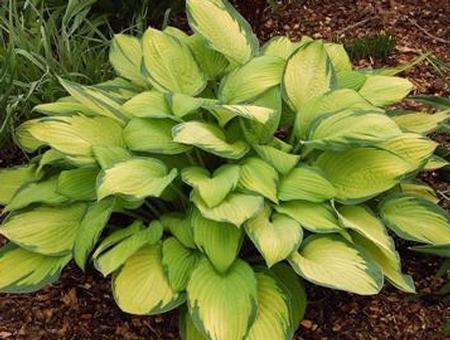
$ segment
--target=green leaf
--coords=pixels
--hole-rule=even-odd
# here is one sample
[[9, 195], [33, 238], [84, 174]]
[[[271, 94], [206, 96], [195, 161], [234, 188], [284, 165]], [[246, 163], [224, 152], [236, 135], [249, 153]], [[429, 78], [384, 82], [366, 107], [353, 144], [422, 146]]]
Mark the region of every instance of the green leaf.
[[229, 193], [235, 189], [239, 181], [241, 169], [238, 165], [233, 165], [227, 164], [216, 169], [212, 175], [206, 169], [199, 167], [191, 167], [183, 169], [181, 174], [183, 181], [195, 189], [195, 191], [199, 194], [201, 198], [210, 209], [222, 202]]
[[116, 163], [128, 160], [132, 158], [131, 154], [125, 149], [121, 147], [109, 146], [93, 146], [92, 151], [96, 160], [102, 169], [108, 168], [112, 166]]
[[129, 160], [117, 163], [112, 166], [99, 175], [97, 190], [97, 196], [99, 200], [111, 195], [118, 194], [126, 195], [134, 198], [139, 199], [151, 196], [158, 198], [177, 175], [177, 169], [172, 169], [169, 173], [164, 163], [154, 158], [134, 158]]
[[425, 135], [430, 133], [438, 129], [439, 125], [449, 119], [450, 119], [450, 110], [445, 110], [437, 113], [431, 114], [423, 112], [407, 112], [395, 115], [391, 117], [397, 124], [402, 129], [413, 133], [417, 133]]
[[252, 340], [269, 339], [291, 339], [293, 335], [289, 309], [290, 295], [276, 276], [272, 275], [269, 271], [264, 270], [256, 272], [258, 295], [258, 309], [255, 320], [250, 329], [246, 339]]
[[251, 157], [245, 159], [241, 164], [240, 178], [239, 183], [240, 187], [259, 194], [265, 197], [275, 203], [278, 203], [277, 194], [277, 186], [279, 178], [276, 170], [270, 165], [264, 161], [256, 157]]
[[415, 293], [415, 289], [414, 282], [411, 276], [403, 274], [402, 275], [400, 259], [398, 253], [396, 252], [393, 240], [391, 238], [391, 248], [387, 251], [368, 239], [359, 234], [352, 233], [352, 239], [355, 244], [363, 249], [380, 268], [385, 276], [394, 286], [403, 291], [409, 293]]
[[331, 81], [333, 76], [333, 72], [330, 60], [327, 54], [323, 43], [319, 41], [315, 41], [306, 45], [305, 47], [300, 48], [288, 59], [284, 73], [283, 80], [283, 84], [284, 92], [292, 108], [299, 110], [306, 102], [317, 96], [319, 96], [327, 92], [331, 89]]
[[68, 200], [57, 192], [57, 185], [58, 177], [54, 176], [46, 180], [38, 182], [31, 182], [26, 184], [19, 189], [9, 203], [4, 209], [3, 212], [21, 209], [35, 203], [56, 204], [62, 203]]
[[415, 246], [410, 248], [413, 250], [422, 253], [426, 254], [430, 254], [443, 257], [449, 258], [450, 256], [450, 244], [441, 244], [437, 245], [431, 245]]
[[192, 249], [196, 249], [194, 241], [193, 233], [193, 229], [191, 225], [191, 221], [190, 216], [185, 216], [180, 213], [169, 213], [161, 216], [160, 221], [166, 230], [170, 231], [171, 234], [176, 237], [177, 240], [186, 247]]
[[57, 192], [66, 197], [70, 199], [83, 201], [94, 200], [96, 199], [96, 181], [99, 170], [96, 168], [88, 167], [90, 168], [82, 168], [64, 171], [62, 171], [58, 177], [57, 182]]
[[435, 155], [431, 155], [431, 156], [426, 163], [423, 168], [423, 170], [428, 171], [432, 171], [441, 169], [444, 167], [448, 166], [450, 163], [446, 160], [445, 159]]
[[278, 57], [287, 60], [298, 47], [299, 47], [299, 43], [294, 43], [288, 38], [284, 36], [275, 36], [266, 43], [263, 47], [263, 55], [266, 56]]
[[409, 194], [395, 194], [386, 198], [380, 205], [379, 212], [386, 225], [400, 237], [408, 240], [432, 244], [441, 244], [450, 243], [450, 218], [447, 212], [437, 205], [422, 197]]
[[9, 244], [0, 248], [0, 293], [29, 293], [37, 291], [47, 285], [52, 283], [58, 279], [62, 270], [71, 259], [71, 255], [61, 256], [47, 256], [28, 251], [11, 244]]
[[29, 131], [35, 138], [63, 153], [76, 156], [92, 156], [92, 147], [96, 145], [123, 146], [122, 127], [114, 121], [106, 117], [93, 117], [91, 118], [81, 115], [66, 117], [58, 117], [42, 119], [38, 124], [30, 126]]
[[142, 76], [140, 70], [142, 56], [140, 40], [127, 34], [116, 34], [112, 41], [109, 55], [109, 59], [111, 64], [118, 75], [127, 79], [128, 79], [137, 84], [145, 86], [145, 80]]
[[300, 157], [301, 156], [287, 153], [272, 146], [266, 145], [252, 145], [254, 149], [261, 158], [275, 168], [279, 172], [284, 175], [288, 173], [297, 165], [300, 160]]
[[387, 151], [370, 148], [357, 148], [342, 152], [327, 151], [320, 155], [315, 163], [324, 173], [327, 179], [332, 183], [336, 190], [336, 199], [341, 202], [346, 203], [359, 203], [390, 189], [400, 181], [401, 177], [411, 171], [411, 165], [398, 156]]
[[236, 193], [231, 193], [218, 205], [213, 208], [209, 208], [199, 195], [194, 191], [191, 196], [191, 200], [200, 211], [203, 216], [214, 221], [231, 223], [238, 227], [239, 227], [247, 220], [259, 213], [263, 208], [264, 204], [264, 200], [262, 197], [248, 194]]
[[429, 139], [418, 134], [408, 133], [404, 133], [392, 138], [379, 145], [380, 148], [391, 152], [399, 156], [412, 165], [411, 168], [415, 169], [423, 167], [430, 158], [438, 145], [439, 144]]
[[296, 331], [298, 326], [303, 319], [304, 314], [306, 309], [307, 301], [306, 294], [302, 278], [297, 275], [290, 265], [284, 262], [277, 264], [271, 268], [272, 273], [274, 273], [284, 285], [286, 290], [290, 293], [291, 298], [289, 303], [289, 307], [291, 316], [292, 333]]
[[187, 12], [189, 24], [192, 30], [207, 40], [211, 47], [223, 54], [236, 63], [243, 64], [248, 61], [251, 57], [257, 53], [259, 46], [258, 40], [251, 30], [251, 27], [239, 13], [230, 6], [227, 0], [188, 0], [186, 3]]
[[415, 181], [411, 182], [404, 182], [400, 183], [400, 188], [401, 192], [408, 193], [420, 196], [436, 204], [440, 201], [434, 189], [431, 187], [418, 181]]
[[84, 217], [83, 218], [75, 240], [73, 253], [75, 261], [80, 268], [84, 270], [89, 255], [100, 237], [103, 230], [107, 224], [113, 211], [115, 200], [110, 198], [93, 204], [89, 206]]
[[185, 247], [174, 237], [170, 237], [163, 242], [162, 247], [162, 263], [169, 282], [172, 288], [175, 292], [180, 292], [185, 290], [191, 274], [199, 259], [198, 253], [195, 252], [191, 249]]
[[285, 66], [285, 62], [282, 58], [267, 56], [261, 56], [252, 59], [247, 63], [231, 72], [222, 80], [219, 90], [218, 96], [223, 103], [232, 104], [246, 103], [254, 99], [269, 89], [278, 85], [281, 83], [282, 75]]
[[368, 75], [366, 80], [360, 90], [359, 93], [371, 103], [376, 106], [381, 106], [394, 104], [401, 101], [405, 97], [413, 90], [414, 86], [409, 80], [397, 77], [382, 76], [376, 75]]
[[78, 102], [84, 106], [90, 111], [98, 115], [107, 117], [119, 123], [123, 123], [127, 119], [127, 115], [121, 108], [122, 102], [108, 92], [98, 88], [81, 85], [76, 83], [58, 78], [59, 81], [66, 91]]
[[395, 122], [386, 115], [375, 112], [355, 110], [351, 109], [336, 113], [326, 114], [322, 115], [313, 121], [307, 134], [307, 140], [304, 144], [321, 149], [344, 150], [352, 146], [367, 146], [372, 145], [401, 134], [401, 132]]
[[215, 99], [204, 98], [194, 97], [182, 94], [175, 93], [173, 94], [165, 94], [173, 113], [177, 117], [171, 117], [179, 119], [189, 114], [194, 113], [203, 107], [207, 107], [209, 106], [216, 105], [218, 101]]
[[329, 200], [335, 196], [336, 191], [331, 183], [327, 180], [319, 169], [312, 167], [303, 165], [295, 168], [286, 175], [281, 178], [278, 190], [278, 198], [283, 201], [300, 200], [304, 200], [312, 202], [321, 202]]
[[230, 268], [226, 274], [221, 274], [217, 273], [207, 259], [203, 259], [193, 272], [187, 288], [189, 311], [195, 325], [199, 329], [211, 339], [219, 340], [240, 339], [244, 339], [247, 334], [250, 327], [255, 319], [257, 311], [257, 282], [254, 274], [250, 266], [241, 260], [237, 260]]
[[176, 154], [185, 152], [189, 150], [189, 147], [172, 141], [172, 129], [177, 123], [167, 119], [148, 119], [136, 118], [129, 121], [123, 132], [124, 141], [130, 150], [154, 153], [171, 154]]
[[114, 275], [112, 285], [115, 300], [119, 307], [125, 312], [138, 315], [148, 315], [159, 314], [172, 309], [183, 303], [184, 299], [183, 295], [178, 294], [171, 288], [167, 277], [163, 269], [161, 254], [161, 247], [158, 245], [146, 245], [129, 257], [119, 272]]
[[310, 231], [316, 233], [330, 233], [343, 231], [336, 216], [335, 215], [333, 210], [328, 203], [315, 203], [304, 201], [291, 201], [283, 203], [275, 207], [278, 213], [284, 214], [292, 218], [301, 224], [301, 226]]
[[224, 112], [227, 116], [228, 121], [237, 116], [240, 117], [258, 122], [263, 124], [268, 122], [272, 117], [276, 113], [270, 108], [253, 105], [211, 105], [206, 108], [211, 111], [220, 118]]
[[344, 72], [352, 70], [352, 65], [349, 57], [343, 45], [341, 44], [329, 43], [325, 43], [324, 45], [327, 53], [334, 68], [337, 73]]
[[337, 83], [337, 87], [341, 89], [350, 89], [356, 91], [360, 90], [363, 85], [365, 82], [368, 76], [364, 73], [359, 71], [344, 71], [336, 74]]
[[320, 96], [313, 98], [304, 105], [301, 110], [297, 113], [297, 117], [295, 129], [298, 137], [304, 139], [312, 122], [317, 118], [325, 113], [329, 114], [351, 109], [355, 111], [370, 111], [374, 113], [384, 113], [384, 111], [372, 105], [354, 90], [346, 89], [340, 89], [328, 92]]
[[125, 228], [121, 228], [113, 232], [106, 237], [100, 244], [96, 249], [92, 256], [93, 259], [95, 259], [103, 252], [118, 243], [132, 235], [145, 228], [142, 222], [137, 220]]
[[[33, 107], [32, 111], [35, 111], [47, 116], [64, 115], [70, 115], [78, 113], [83, 113], [90, 116], [97, 115], [84, 105], [75, 100], [73, 97], [69, 96], [70, 97], [63, 97], [57, 100], [56, 102], [40, 104]], [[26, 124], [27, 122], [23, 123]]]
[[57, 256], [66, 254], [72, 250], [81, 222], [86, 210], [86, 205], [81, 203], [77, 203], [71, 205], [55, 207], [37, 207], [20, 213], [9, 215], [0, 228], [0, 234], [27, 250], [45, 255]]
[[314, 235], [308, 237], [303, 243], [301, 250], [290, 257], [289, 261], [296, 272], [307, 280], [319, 285], [335, 289], [342, 290], [361, 295], [370, 295], [377, 294], [381, 289], [383, 285], [383, 275], [379, 268], [365, 255], [340, 236], [334, 235]]
[[287, 258], [290, 254], [298, 249], [303, 238], [303, 232], [299, 223], [293, 219], [285, 215], [277, 213], [273, 213], [268, 206], [262, 212], [245, 223], [245, 227], [247, 234], [263, 256], [269, 269], [275, 264]]
[[138, 231], [121, 241], [110, 249], [104, 252], [96, 258], [94, 262], [95, 266], [105, 277], [115, 271], [121, 266], [134, 254], [142, 247], [145, 245], [152, 245], [157, 243], [161, 239], [163, 231], [162, 225], [157, 221], [153, 221], [148, 228]]
[[221, 157], [232, 159], [238, 159], [244, 156], [249, 150], [248, 145], [241, 141], [238, 141], [234, 143], [227, 143], [224, 132], [219, 127], [213, 124], [196, 121], [189, 121], [175, 126], [172, 131], [174, 141], [183, 144], [195, 146], [205, 151]]
[[51, 166], [66, 166], [68, 161], [65, 156], [65, 155], [53, 149], [49, 149], [41, 155], [39, 160], [39, 164], [36, 170], [36, 174], [39, 178], [43, 173], [43, 171]]
[[165, 94], [157, 91], [147, 91], [139, 94], [133, 97], [129, 100], [123, 104], [122, 108], [129, 116], [143, 118], [174, 118], [171, 111], [166, 99]]
[[143, 65], [151, 83], [159, 90], [186, 94], [189, 95], [196, 95], [202, 91], [206, 85], [206, 77], [200, 69], [189, 48], [182, 42], [170, 35], [152, 28], [148, 28], [144, 34], [142, 39], [143, 61]]
[[207, 338], [201, 333], [200, 332], [195, 325], [187, 310], [180, 312], [179, 321], [179, 327], [180, 335], [182, 340], [206, 340]]
[[38, 119], [32, 119], [34, 120], [29, 120], [21, 124], [15, 131], [15, 135], [17, 142], [21, 149], [27, 152], [31, 153], [36, 151], [40, 148], [45, 145], [45, 143], [35, 138], [30, 132], [30, 128], [39, 124], [40, 120]]

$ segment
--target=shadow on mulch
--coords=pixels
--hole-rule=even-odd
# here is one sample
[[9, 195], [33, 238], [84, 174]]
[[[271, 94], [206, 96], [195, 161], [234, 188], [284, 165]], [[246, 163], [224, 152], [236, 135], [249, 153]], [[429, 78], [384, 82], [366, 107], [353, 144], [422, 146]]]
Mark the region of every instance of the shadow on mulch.
[[[397, 48], [387, 63], [393, 65], [407, 62], [420, 50], [426, 50], [450, 63], [450, 3], [446, 0], [437, 1], [403, 0], [377, 1], [373, 0], [305, 1], [281, 1], [275, 13], [265, 6], [265, 0], [236, 0], [237, 5], [253, 26], [260, 39], [264, 41], [275, 35], [287, 34], [293, 39], [298, 39], [304, 34], [328, 40], [343, 40], [369, 33], [388, 32], [396, 36]], [[120, 311], [111, 297], [110, 282], [91, 269], [85, 274], [72, 265], [65, 269], [59, 282], [36, 293], [27, 295], [4, 295], [0, 297], [0, 339], [178, 339], [176, 312], [154, 317], [144, 317], [128, 315]], [[440, 264], [440, 259], [410, 252], [404, 242], [397, 242], [404, 262], [404, 271], [415, 278], [419, 294], [415, 296], [405, 295], [387, 284], [382, 293], [376, 296], [364, 297], [330, 290], [307, 284], [310, 304], [295, 339], [444, 339], [438, 332], [446, 319], [450, 318], [450, 298], [434, 294], [450, 276], [436, 279], [435, 274]], [[424, 94], [449, 95], [449, 78], [439, 77], [430, 65], [424, 64], [404, 73], [416, 84], [418, 93]], [[23, 163], [25, 156], [13, 149], [1, 151], [0, 166]], [[449, 189], [449, 184], [439, 171], [426, 174], [423, 178], [440, 190]], [[381, 66], [377, 60], [363, 60], [356, 64], [361, 65]], [[448, 137], [440, 136], [440, 141], [448, 141]]]

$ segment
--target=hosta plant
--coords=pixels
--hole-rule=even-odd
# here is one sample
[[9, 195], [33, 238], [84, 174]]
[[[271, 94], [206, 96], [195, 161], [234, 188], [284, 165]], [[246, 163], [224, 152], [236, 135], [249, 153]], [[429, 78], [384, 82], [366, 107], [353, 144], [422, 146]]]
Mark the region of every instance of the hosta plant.
[[225, 0], [188, 0], [186, 5], [192, 36], [169, 26], [162, 32], [150, 27], [141, 38], [118, 34], [112, 43], [110, 60], [119, 77], [105, 83], [87, 87], [60, 79], [69, 96], [34, 108], [44, 116], [26, 122], [17, 129], [17, 141], [24, 150], [37, 154], [27, 165], [0, 171], [0, 198], [5, 216], [0, 232], [9, 241], [0, 254], [0, 291], [5, 292], [32, 292], [55, 280], [72, 259], [83, 270], [90, 262], [105, 276], [111, 276], [113, 295], [119, 307], [127, 313], [151, 315], [181, 307], [180, 328], [183, 339], [291, 339], [302, 317], [306, 302], [301, 278], [319, 285], [363, 295], [379, 293], [385, 279], [403, 291], [414, 292], [414, 283], [402, 270], [392, 235], [432, 247], [450, 242], [449, 215], [437, 205], [433, 189], [414, 179], [419, 171], [439, 168], [443, 162], [432, 155], [437, 144], [425, 136], [450, 116], [448, 110], [433, 114], [392, 110], [388, 107], [399, 102], [414, 88], [410, 81], [394, 76], [396, 69], [354, 70], [342, 46], [305, 37], [297, 43], [278, 36], [261, 47], [247, 22]]

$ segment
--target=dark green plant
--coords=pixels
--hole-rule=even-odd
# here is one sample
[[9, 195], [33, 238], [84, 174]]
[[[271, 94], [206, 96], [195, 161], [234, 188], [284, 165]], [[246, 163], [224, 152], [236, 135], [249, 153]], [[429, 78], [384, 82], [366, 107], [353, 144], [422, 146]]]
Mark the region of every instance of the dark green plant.
[[393, 35], [383, 33], [381, 34], [368, 35], [361, 37], [352, 39], [344, 43], [344, 46], [350, 57], [353, 60], [369, 59], [370, 58], [384, 61], [390, 56], [396, 45], [395, 38]]

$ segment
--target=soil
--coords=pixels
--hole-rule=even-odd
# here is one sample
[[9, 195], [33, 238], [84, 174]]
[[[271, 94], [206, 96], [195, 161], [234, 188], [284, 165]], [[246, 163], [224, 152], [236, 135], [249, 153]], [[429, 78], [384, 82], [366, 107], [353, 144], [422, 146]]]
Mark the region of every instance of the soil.
[[[309, 1], [293, 0], [280, 1], [273, 11], [266, 5], [264, 0], [236, 0], [239, 9], [251, 23], [260, 39], [266, 42], [271, 36], [288, 34], [292, 39], [298, 39], [304, 34], [317, 38], [340, 41], [370, 33], [387, 32], [394, 35], [397, 41], [396, 49], [386, 62], [390, 65], [397, 65], [408, 61], [420, 51], [427, 51], [450, 64], [450, 0], [394, 0], [386, 1], [364, 0]], [[310, 303], [295, 339], [441, 339], [448, 338], [440, 332], [446, 320], [450, 319], [450, 297], [437, 294], [439, 289], [450, 277], [448, 271], [441, 279], [435, 276], [442, 260], [435, 257], [420, 255], [408, 250], [409, 244], [397, 241], [405, 272], [413, 276], [417, 286], [418, 294], [414, 296], [404, 294], [387, 284], [380, 295], [366, 297], [330, 290], [307, 284]], [[60, 281], [36, 293], [27, 295], [0, 295], [0, 339], [178, 339], [176, 312], [154, 317], [143, 317], [124, 314], [118, 309], [111, 296], [109, 280], [103, 278], [92, 269], [84, 273], [72, 264], [64, 270]], [[439, 74], [428, 62], [403, 73], [416, 84], [417, 93], [449, 96], [450, 74]], [[439, 170], [422, 175], [424, 179], [441, 192], [449, 190], [448, 175]], [[26, 157], [14, 148], [0, 151], [0, 167], [23, 163]], [[354, 62], [359, 66], [381, 66], [381, 60], [362, 60]], [[435, 139], [448, 146], [449, 137], [442, 134]], [[448, 209], [448, 204], [443, 197], [442, 205]]]

